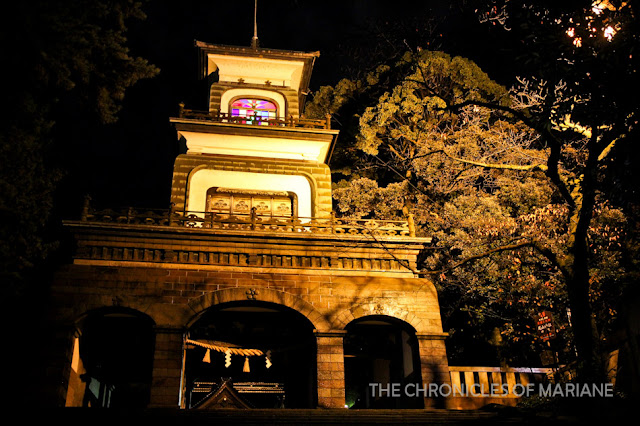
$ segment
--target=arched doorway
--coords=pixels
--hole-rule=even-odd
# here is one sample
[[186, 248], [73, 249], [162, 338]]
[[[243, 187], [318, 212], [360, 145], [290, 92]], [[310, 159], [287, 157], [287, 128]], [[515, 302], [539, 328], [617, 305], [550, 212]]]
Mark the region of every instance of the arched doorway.
[[[375, 315], [360, 318], [353, 321], [346, 326], [347, 333], [344, 340], [346, 405], [350, 408], [423, 408], [424, 404], [421, 398], [414, 397], [416, 386], [422, 386], [418, 342], [414, 328], [405, 322], [388, 316]], [[379, 392], [379, 388], [389, 389], [396, 383], [397, 396], [393, 396], [387, 392]], [[409, 388], [411, 392], [404, 391]]]
[[88, 407], [137, 408], [144, 408], [149, 404], [153, 364], [155, 339], [152, 320], [144, 315], [132, 310], [116, 309], [108, 309], [91, 313], [82, 320], [79, 327], [81, 333], [79, 339], [79, 355], [84, 372], [80, 377], [84, 385], [84, 393], [82, 405]]
[[315, 408], [317, 399], [316, 384], [316, 343], [311, 322], [300, 313], [290, 308], [273, 303], [254, 301], [224, 303], [210, 308], [188, 329], [184, 371], [186, 408], [201, 408], [208, 398], [225, 382], [235, 389], [243, 400], [254, 408]]

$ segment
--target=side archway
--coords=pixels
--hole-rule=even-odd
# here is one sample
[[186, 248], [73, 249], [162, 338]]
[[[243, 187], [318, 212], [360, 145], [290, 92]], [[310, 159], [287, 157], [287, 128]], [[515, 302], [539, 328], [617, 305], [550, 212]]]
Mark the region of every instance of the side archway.
[[[355, 409], [384, 408], [390, 409], [415, 408], [424, 408], [423, 399], [406, 393], [406, 389], [417, 389], [422, 387], [419, 346], [415, 328], [406, 322], [386, 315], [362, 315], [345, 326], [346, 332], [344, 340], [345, 398], [347, 407]], [[391, 389], [398, 390], [392, 394]]]
[[118, 307], [96, 309], [83, 314], [76, 323], [76, 332], [74, 337], [69, 382], [67, 393], [66, 406], [126, 408], [144, 408], [149, 405], [155, 344], [154, 321], [148, 316], [133, 309]]
[[418, 332], [425, 332], [425, 325], [420, 317], [401, 306], [391, 303], [387, 300], [375, 299], [367, 300], [367, 301], [345, 309], [336, 315], [334, 321], [336, 324], [336, 328], [345, 329], [352, 322], [361, 318], [372, 316], [384, 316], [396, 319], [407, 324], [413, 329]]

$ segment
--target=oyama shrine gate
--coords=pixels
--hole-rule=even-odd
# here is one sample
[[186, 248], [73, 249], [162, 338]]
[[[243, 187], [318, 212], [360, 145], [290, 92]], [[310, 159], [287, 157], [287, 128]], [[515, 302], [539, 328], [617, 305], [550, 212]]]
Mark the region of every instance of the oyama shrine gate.
[[430, 281], [415, 276], [416, 256], [431, 240], [415, 237], [410, 216], [407, 221], [343, 220], [332, 213], [331, 174], [327, 164], [339, 131], [331, 129], [330, 120], [307, 120], [300, 115], [317, 52], [311, 53], [213, 45], [196, 41], [202, 78], [207, 81], [209, 111], [194, 111], [181, 104], [179, 116], [171, 120], [186, 151], [175, 159], [170, 210], [134, 211], [94, 210], [87, 201], [80, 219], [64, 222], [78, 246], [72, 262], [58, 271], [52, 290], [55, 307], [52, 317], [62, 351], [49, 368], [59, 376], [54, 403], [61, 406], [136, 407], [178, 407], [184, 409], [213, 409], [222, 407], [345, 408], [431, 408], [437, 402], [426, 398], [379, 398], [371, 396], [368, 383], [449, 383], [450, 379], [436, 289]]

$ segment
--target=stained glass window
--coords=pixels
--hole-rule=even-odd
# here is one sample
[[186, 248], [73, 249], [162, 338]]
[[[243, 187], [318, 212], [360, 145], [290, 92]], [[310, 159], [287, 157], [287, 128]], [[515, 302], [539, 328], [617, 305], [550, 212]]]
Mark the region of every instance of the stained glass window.
[[234, 100], [231, 104], [230, 109], [232, 117], [246, 117], [247, 121], [241, 121], [242, 124], [253, 124], [254, 119], [259, 122], [264, 121], [259, 124], [267, 125], [266, 120], [277, 118], [277, 106], [273, 102], [261, 99], [242, 98]]

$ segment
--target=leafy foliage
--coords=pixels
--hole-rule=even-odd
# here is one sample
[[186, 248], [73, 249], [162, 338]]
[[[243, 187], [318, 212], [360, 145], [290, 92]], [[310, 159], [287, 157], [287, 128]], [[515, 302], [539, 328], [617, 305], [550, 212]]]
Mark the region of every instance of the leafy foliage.
[[[339, 212], [348, 216], [398, 219], [411, 212], [422, 234], [434, 237], [436, 245], [423, 260], [421, 273], [431, 276], [439, 287], [444, 322], [456, 341], [458, 333], [471, 335], [498, 348], [501, 344], [493, 331], [497, 328], [510, 344], [508, 351], [496, 349], [501, 362], [532, 362], [530, 355], [539, 344], [531, 317], [542, 310], [557, 311], [567, 356], [571, 356], [575, 323], [588, 329], [574, 314], [574, 329], [569, 329], [565, 311], [578, 305], [569, 291], [580, 287], [578, 271], [585, 259], [576, 255], [584, 238], [591, 242], [587, 275], [592, 278], [588, 287], [591, 303], [603, 316], [600, 327], [610, 326], [617, 299], [596, 281], [611, 282], [620, 272], [620, 244], [614, 242], [623, 238], [627, 219], [620, 209], [612, 206], [585, 181], [584, 173], [600, 166], [590, 164], [589, 135], [568, 115], [590, 96], [559, 81], [543, 83], [520, 79], [520, 85], [509, 91], [494, 82], [470, 60], [421, 50], [407, 54], [396, 64], [383, 70], [388, 75], [395, 73], [403, 77], [387, 77], [388, 83], [374, 105], [362, 107], [357, 134], [346, 151], [359, 154], [344, 179], [335, 185], [334, 194]], [[370, 89], [366, 81], [341, 83], [340, 87]], [[326, 110], [335, 92], [324, 88], [321, 100]], [[464, 362], [463, 350], [452, 349], [453, 361]], [[580, 235], [585, 219], [589, 235]], [[607, 145], [598, 140], [599, 156]], [[333, 98], [338, 107], [343, 104], [341, 95]]]

